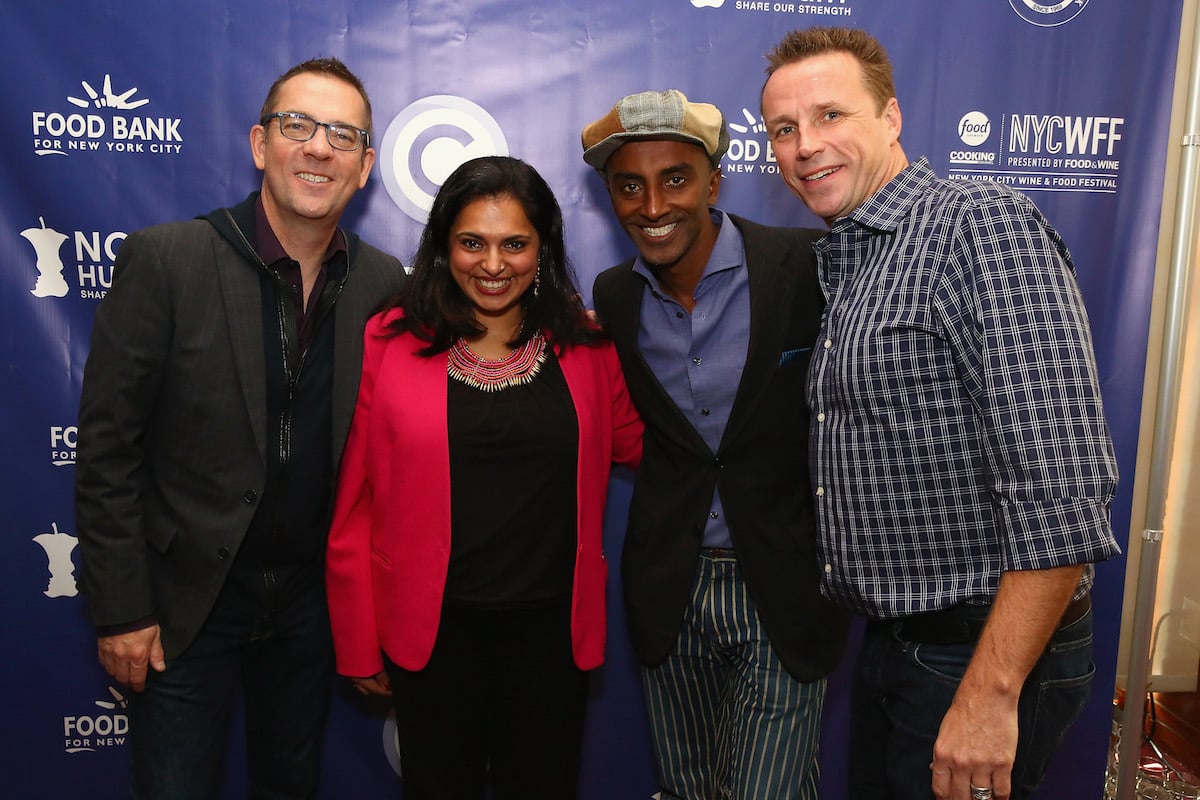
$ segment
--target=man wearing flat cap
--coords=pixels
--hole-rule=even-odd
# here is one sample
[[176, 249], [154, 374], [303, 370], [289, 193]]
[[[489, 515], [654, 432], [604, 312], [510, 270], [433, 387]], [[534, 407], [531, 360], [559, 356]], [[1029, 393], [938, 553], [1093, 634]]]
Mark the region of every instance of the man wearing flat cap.
[[604, 179], [616, 218], [637, 248], [638, 256], [599, 275], [594, 286], [595, 309], [616, 343], [630, 391], [646, 425], [643, 460], [636, 477], [622, 566], [629, 630], [640, 660], [663, 798], [698, 800], [726, 797], [741, 800], [818, 797], [817, 749], [826, 676], [844, 651], [846, 617], [821, 598], [807, 460], [809, 422], [804, 399], [806, 373], [823, 306], [810, 245], [821, 231], [764, 227], [716, 209], [728, 136], [721, 111], [672, 91], [631, 94], [582, 132], [584, 158]]

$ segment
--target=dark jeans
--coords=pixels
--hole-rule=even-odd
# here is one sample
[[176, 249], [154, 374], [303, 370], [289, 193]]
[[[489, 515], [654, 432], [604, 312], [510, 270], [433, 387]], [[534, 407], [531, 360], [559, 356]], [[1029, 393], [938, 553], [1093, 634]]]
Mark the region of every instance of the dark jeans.
[[[852, 710], [849, 752], [849, 800], [932, 800], [930, 763], [938, 730], [973, 652], [974, 644], [920, 644], [901, 640], [893, 623], [868, 623], [857, 664], [851, 698]], [[1019, 739], [1012, 776], [1012, 800], [1026, 798], [1037, 787], [1056, 748], [1088, 699], [1094, 668], [1091, 658], [1092, 611], [1077, 621], [1058, 630], [1023, 686], [1018, 705]]]
[[566, 800], [576, 797], [588, 687], [588, 673], [577, 669], [572, 656], [569, 603], [542, 609], [484, 610], [444, 607], [431, 660], [423, 670], [409, 671], [387, 662], [392, 685], [405, 800], [480, 800], [488, 783], [496, 800]]
[[133, 761], [134, 798], [144, 800], [209, 800], [218, 796], [230, 712], [239, 687], [244, 698], [249, 787], [246, 796], [255, 800], [295, 800], [316, 797], [321, 738], [333, 683], [332, 646], [323, 590], [318, 586], [276, 610], [248, 608], [245, 596], [224, 593], [198, 638], [181, 656], [168, 661], [165, 673], [151, 671], [145, 691], [130, 698], [130, 733]]

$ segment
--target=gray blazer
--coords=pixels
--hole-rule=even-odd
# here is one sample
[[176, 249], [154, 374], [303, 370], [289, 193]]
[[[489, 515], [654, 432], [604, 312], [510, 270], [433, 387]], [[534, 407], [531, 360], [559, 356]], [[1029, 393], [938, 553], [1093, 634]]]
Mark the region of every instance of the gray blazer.
[[[158, 621], [167, 658], [177, 656], [195, 637], [214, 604], [263, 493], [266, 472], [267, 398], [260, 263], [248, 245], [253, 236], [223, 236], [209, 221], [200, 219], [157, 226], [131, 234], [119, 249], [112, 286], [97, 310], [80, 402], [76, 486], [77, 528], [83, 559], [80, 581], [93, 625], [120, 626], [152, 616]], [[359, 382], [365, 319], [388, 295], [399, 289], [403, 274], [400, 262], [346, 233], [349, 260], [346, 284], [335, 305], [331, 459], [335, 473], [352, 417]]]

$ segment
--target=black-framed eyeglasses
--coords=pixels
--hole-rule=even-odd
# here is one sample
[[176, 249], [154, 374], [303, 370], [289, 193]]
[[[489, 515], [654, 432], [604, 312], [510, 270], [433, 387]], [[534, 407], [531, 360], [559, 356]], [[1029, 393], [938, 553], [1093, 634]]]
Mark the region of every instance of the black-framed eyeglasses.
[[325, 123], [317, 121], [304, 114], [296, 112], [274, 112], [264, 116], [260, 122], [264, 127], [271, 118], [277, 119], [280, 131], [283, 136], [294, 141], [305, 142], [312, 139], [318, 128], [324, 128], [328, 143], [332, 148], [344, 151], [353, 151], [370, 147], [370, 136], [367, 131], [344, 123]]

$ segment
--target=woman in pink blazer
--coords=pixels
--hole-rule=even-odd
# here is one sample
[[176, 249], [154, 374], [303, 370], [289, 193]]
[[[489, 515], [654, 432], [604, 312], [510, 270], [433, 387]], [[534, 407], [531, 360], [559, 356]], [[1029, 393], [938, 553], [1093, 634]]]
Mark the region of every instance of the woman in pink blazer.
[[327, 584], [338, 669], [366, 694], [391, 694], [395, 706], [405, 800], [481, 798], [489, 776], [495, 798], [567, 798], [576, 796], [588, 672], [604, 661], [606, 564], [600, 543], [610, 466], [640, 461], [642, 426], [630, 402], [612, 344], [587, 320], [568, 272], [558, 203], [537, 171], [515, 158], [489, 157], [468, 161], [446, 180], [435, 200], [410, 277], [399, 298], [367, 324], [361, 387], [341, 472], [327, 555]]

